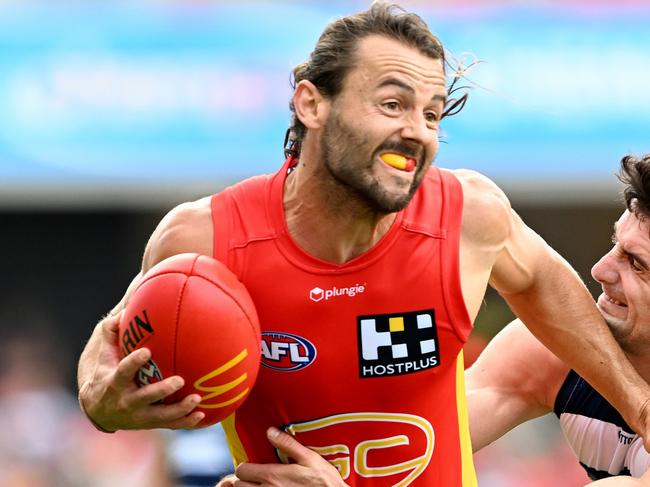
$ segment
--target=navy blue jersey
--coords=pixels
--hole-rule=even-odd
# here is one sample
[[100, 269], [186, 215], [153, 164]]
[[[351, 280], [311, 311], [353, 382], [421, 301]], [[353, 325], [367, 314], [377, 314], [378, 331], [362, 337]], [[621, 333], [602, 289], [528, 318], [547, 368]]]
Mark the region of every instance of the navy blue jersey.
[[592, 480], [619, 475], [626, 475], [636, 477], [643, 475], [650, 466], [650, 455], [645, 451], [642, 438], [635, 433], [611, 404], [604, 399], [601, 395], [572, 369], [567, 376], [558, 393], [555, 401], [554, 410], [559, 419], [562, 430], [568, 442]]

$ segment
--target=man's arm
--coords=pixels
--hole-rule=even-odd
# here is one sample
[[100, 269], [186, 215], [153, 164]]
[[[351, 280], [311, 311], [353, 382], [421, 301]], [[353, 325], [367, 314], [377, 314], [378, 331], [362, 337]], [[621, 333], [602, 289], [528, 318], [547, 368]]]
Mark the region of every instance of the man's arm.
[[477, 451], [494, 441], [521, 423], [552, 411], [556, 395], [568, 371], [568, 367], [539, 342], [519, 320], [515, 320], [493, 338], [474, 364], [465, 373], [470, 430], [473, 450]]
[[[637, 432], [644, 437], [646, 448], [650, 448], [649, 420], [650, 388], [631, 365], [612, 336], [587, 289], [568, 263], [523, 222], [510, 207], [505, 195], [488, 179], [466, 172], [461, 178], [466, 199], [463, 217], [463, 236], [461, 240], [466, 258], [470, 255], [493, 262], [489, 282], [504, 298], [515, 313], [542, 343], [555, 353], [558, 357], [587, 380], [614, 406]], [[469, 258], [469, 265], [481, 266]]]
[[80, 357], [78, 368], [79, 401], [82, 409], [99, 430], [114, 431], [118, 429], [173, 428], [187, 428], [195, 426], [204, 416], [202, 412], [191, 412], [200, 401], [200, 397], [193, 393], [174, 405], [155, 404], [160, 400], [183, 387], [183, 379], [177, 376], [169, 377], [157, 383], [138, 388], [134, 380], [136, 373], [150, 358], [150, 352], [147, 348], [137, 349], [123, 359], [118, 343], [118, 332], [119, 318], [132, 292], [140, 282], [141, 276], [157, 263], [178, 253], [191, 252], [212, 255], [213, 237], [209, 199], [205, 198], [196, 202], [183, 204], [171, 211], [160, 223], [152, 235], [145, 250], [141, 271], [132, 282], [119, 304], [103, 319], [96, 326]]

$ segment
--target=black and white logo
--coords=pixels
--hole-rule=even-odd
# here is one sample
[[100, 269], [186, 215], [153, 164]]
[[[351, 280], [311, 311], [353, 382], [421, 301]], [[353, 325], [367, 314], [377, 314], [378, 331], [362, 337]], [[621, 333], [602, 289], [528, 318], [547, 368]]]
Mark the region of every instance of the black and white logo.
[[434, 309], [406, 313], [363, 316], [358, 317], [358, 333], [359, 369], [360, 377], [365, 378], [400, 375], [418, 372], [439, 365], [440, 359]]
[[151, 358], [147, 363], [139, 369], [137, 376], [137, 381], [140, 387], [162, 381], [163, 379], [162, 373], [156, 363]]

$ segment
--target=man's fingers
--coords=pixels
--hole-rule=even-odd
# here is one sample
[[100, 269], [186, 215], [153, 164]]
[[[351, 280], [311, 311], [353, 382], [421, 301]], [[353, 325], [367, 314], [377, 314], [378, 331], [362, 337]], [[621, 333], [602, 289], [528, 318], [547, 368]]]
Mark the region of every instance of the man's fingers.
[[234, 482], [239, 479], [234, 475], [228, 475], [222, 479], [217, 483], [215, 487], [234, 487]]
[[270, 427], [267, 431], [267, 437], [270, 443], [298, 463], [305, 466], [313, 456], [317, 454], [297, 441], [294, 437], [274, 427]]
[[187, 415], [194, 410], [201, 400], [200, 396], [196, 394], [191, 394], [183, 399], [182, 401], [172, 404], [157, 404], [150, 406], [151, 414], [157, 415], [157, 419], [161, 422], [164, 422], [177, 419]]
[[[202, 398], [197, 394], [192, 394], [187, 396], [181, 401], [171, 404], [153, 404], [144, 398], [153, 396], [143, 396], [131, 402], [129, 407], [133, 407], [137, 411], [134, 415], [134, 420], [141, 424], [146, 424], [150, 427], [155, 428], [169, 428], [173, 429], [190, 428], [195, 428], [200, 421], [205, 417], [205, 413], [198, 411], [193, 411], [200, 402]], [[140, 393], [139, 389], [135, 394]]]
[[118, 388], [125, 388], [134, 383], [134, 379], [139, 369], [146, 364], [151, 357], [151, 353], [149, 349], [145, 348], [141, 348], [131, 353], [122, 359], [119, 363], [116, 372], [115, 370], [114, 385]]
[[174, 404], [162, 404], [138, 405], [132, 401], [127, 403], [125, 413], [130, 418], [130, 422], [138, 425], [138, 429], [162, 428], [177, 429], [183, 429], [196, 428], [199, 422], [205, 417], [205, 413], [201, 411], [193, 411], [200, 400], [200, 396], [193, 394]]
[[[180, 390], [184, 384], [184, 380], [179, 376], [173, 376], [156, 383], [146, 385], [136, 389], [132, 394], [130, 400], [134, 405], [141, 406], [145, 406], [150, 404], [154, 404], [162, 400]], [[200, 401], [200, 397], [197, 393], [193, 395], [196, 399], [194, 406]], [[131, 382], [133, 383], [134, 379], [132, 377]]]
[[279, 469], [281, 473], [284, 470], [286, 476], [286, 469], [294, 466], [292, 465], [268, 464], [260, 464], [244, 462], [237, 466], [235, 474], [239, 480], [235, 482], [235, 486], [238, 487], [249, 484], [239, 484], [238, 482], [252, 482], [253, 484], [258, 483], [263, 483], [276, 475], [273, 473]]
[[115, 367], [120, 361], [122, 357], [122, 353], [119, 346], [118, 330], [121, 313], [114, 315], [109, 315], [102, 320], [98, 326], [100, 327], [99, 364]]
[[229, 475], [223, 479], [214, 487], [255, 487], [261, 484], [257, 482], [250, 482], [239, 478], [235, 475]]
[[120, 312], [115, 314], [110, 314], [105, 317], [102, 321], [102, 325], [103, 331], [107, 336], [113, 339], [118, 335], [119, 324], [123, 311]]
[[198, 424], [201, 420], [205, 418], [205, 413], [199, 411], [195, 411], [187, 415], [175, 420], [167, 422], [158, 427], [162, 427], [172, 429], [192, 429], [196, 428]]

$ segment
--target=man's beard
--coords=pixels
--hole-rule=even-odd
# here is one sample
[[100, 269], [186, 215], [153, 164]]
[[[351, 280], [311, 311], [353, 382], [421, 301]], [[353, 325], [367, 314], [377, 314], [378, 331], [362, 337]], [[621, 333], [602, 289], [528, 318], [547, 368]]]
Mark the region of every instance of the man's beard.
[[[366, 136], [345, 124], [334, 111], [329, 117], [323, 130], [322, 141], [323, 164], [331, 176], [351, 193], [359, 201], [363, 202], [371, 211], [382, 214], [386, 214], [400, 211], [408, 205], [419, 186], [425, 174], [427, 167], [424, 160], [424, 151], [421, 145], [403, 141], [386, 141], [374, 149]], [[407, 191], [398, 193], [388, 191], [380, 182], [374, 173], [375, 159], [381, 151], [392, 151], [416, 158], [418, 162], [413, 179]]]

